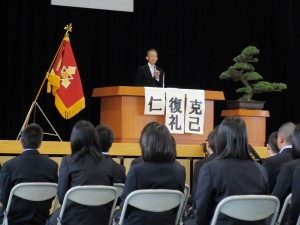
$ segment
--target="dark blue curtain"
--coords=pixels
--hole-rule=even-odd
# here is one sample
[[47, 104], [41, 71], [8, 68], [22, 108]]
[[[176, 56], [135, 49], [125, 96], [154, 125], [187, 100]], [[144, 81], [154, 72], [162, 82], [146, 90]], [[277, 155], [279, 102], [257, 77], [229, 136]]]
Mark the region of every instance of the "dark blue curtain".
[[[93, 88], [118, 85], [133, 86], [137, 67], [145, 62], [146, 51], [151, 48], [157, 49], [159, 56], [158, 65], [166, 71], [166, 87], [172, 87], [224, 91], [226, 99], [234, 99], [240, 97], [234, 90], [242, 84], [220, 80], [218, 76], [232, 64], [232, 60], [245, 46], [254, 45], [260, 49], [259, 62], [255, 65], [257, 72], [261, 73], [265, 80], [272, 82], [285, 82], [289, 89], [281, 93], [269, 93], [254, 96], [256, 100], [266, 100], [265, 109], [270, 111], [271, 117], [267, 119], [267, 135], [286, 121], [299, 122], [300, 113], [297, 100], [300, 95], [298, 72], [300, 45], [300, 5], [297, 0], [244, 0], [230, 0], [226, 1], [212, 0], [134, 0], [134, 13], [68, 7], [52, 6], [49, 0], [10, 0], [2, 2], [1, 37], [1, 120], [0, 139], [16, 139], [32, 103], [35, 98], [65, 32], [63, 28], [69, 23], [73, 23], [73, 31], [70, 35], [71, 43], [80, 73], [86, 100], [86, 108], [70, 120], [64, 120], [55, 108], [53, 95], [46, 93], [46, 85], [43, 86], [37, 101], [51, 123], [63, 140], [69, 140], [71, 128], [79, 119], [86, 119], [97, 125], [100, 121], [99, 115], [100, 105], [99, 99], [91, 97]], [[34, 110], [31, 119], [42, 125], [47, 133], [51, 128], [40, 113]], [[222, 120], [221, 110], [225, 108], [225, 102], [216, 102], [215, 119], [216, 124]]]

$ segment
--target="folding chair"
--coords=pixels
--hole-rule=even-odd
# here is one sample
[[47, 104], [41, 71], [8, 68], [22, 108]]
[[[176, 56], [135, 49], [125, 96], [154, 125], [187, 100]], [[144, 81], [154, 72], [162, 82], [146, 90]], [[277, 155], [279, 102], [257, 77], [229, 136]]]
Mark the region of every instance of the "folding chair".
[[113, 204], [111, 210], [109, 221], [109, 225], [112, 223], [112, 218], [114, 210], [115, 209], [118, 197], [118, 192], [116, 188], [112, 186], [96, 185], [86, 185], [84, 186], [77, 186], [72, 188], [68, 190], [64, 197], [60, 212], [60, 213], [57, 219], [58, 225], [61, 225], [61, 223], [64, 213], [66, 205], [68, 200], [70, 200], [79, 204], [85, 205], [88, 206], [101, 206], [113, 201]]
[[6, 208], [4, 212], [3, 225], [8, 225], [8, 216], [10, 208], [14, 206], [12, 205], [11, 205], [13, 197], [16, 196], [23, 199], [31, 201], [43, 201], [48, 200], [55, 197], [57, 192], [57, 184], [55, 183], [41, 182], [27, 182], [25, 183], [20, 183], [14, 186], [11, 191], [9, 197]]
[[[123, 225], [124, 219], [128, 205], [132, 206], [145, 211], [154, 212], [162, 212], [170, 210], [178, 206], [176, 218], [174, 222], [175, 225], [178, 225], [179, 219], [180, 219], [181, 211], [184, 201], [184, 197], [183, 193], [177, 190], [161, 189], [144, 189], [142, 190], [138, 190], [134, 191], [127, 196], [124, 202], [119, 222], [119, 225]], [[163, 220], [162, 223], [163, 225]]]
[[236, 195], [227, 197], [220, 202], [217, 206], [212, 220], [211, 225], [216, 225], [219, 214], [222, 213], [233, 218], [245, 221], [255, 221], [269, 218], [272, 215], [272, 219], [270, 225], [274, 225], [279, 211], [280, 203], [278, 198], [274, 196], [268, 195]]
[[184, 202], [182, 206], [180, 217], [179, 221], [179, 225], [183, 225], [183, 220], [182, 220], [184, 216], [185, 210], [188, 200], [188, 199], [190, 195], [190, 188], [188, 184], [185, 184], [184, 195]]
[[277, 220], [276, 225], [280, 225], [285, 214], [287, 207], [287, 206], [291, 204], [291, 200], [292, 194], [290, 193], [286, 198], [283, 205], [281, 210], [279, 214], [279, 216]]

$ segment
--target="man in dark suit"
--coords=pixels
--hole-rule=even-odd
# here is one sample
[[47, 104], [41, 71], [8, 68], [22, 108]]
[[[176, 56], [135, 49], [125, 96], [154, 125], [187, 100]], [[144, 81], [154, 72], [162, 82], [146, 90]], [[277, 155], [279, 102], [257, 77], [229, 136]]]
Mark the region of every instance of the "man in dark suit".
[[[43, 129], [37, 124], [29, 124], [22, 132], [21, 141], [23, 148], [23, 153], [20, 155], [4, 163], [0, 176], [0, 200], [3, 206], [0, 213], [1, 220], [3, 220], [3, 212], [6, 207], [11, 189], [17, 184], [27, 182], [49, 182], [58, 183], [58, 177], [57, 173], [58, 169], [58, 164], [46, 156], [41, 155], [38, 150], [43, 139]], [[31, 202], [15, 197], [12, 201], [11, 207], [8, 216], [9, 225], [20, 224], [28, 225], [26, 224], [44, 225], [49, 215], [49, 211], [52, 205], [52, 200], [48, 200], [41, 202]]]
[[277, 142], [278, 148], [279, 146], [280, 151], [279, 153], [273, 156], [267, 158], [263, 160], [262, 164], [266, 169], [268, 173], [270, 191], [272, 192], [277, 180], [278, 175], [283, 164], [293, 159], [292, 154], [292, 136], [295, 128], [295, 124], [291, 122], [287, 122], [280, 126], [279, 130], [278, 131]]
[[158, 59], [158, 55], [156, 50], [155, 49], [151, 49], [147, 51], [146, 60], [149, 62], [145, 65], [140, 66], [137, 71], [136, 81], [135, 82], [137, 86], [157, 87], [163, 87], [164, 83], [164, 74], [163, 70], [155, 65]]
[[[277, 180], [273, 190], [272, 195], [275, 195], [280, 201], [280, 206], [283, 206], [284, 202], [286, 198], [292, 191], [293, 175], [295, 170], [299, 165], [300, 167], [300, 123], [298, 123], [295, 128], [293, 133], [292, 140], [292, 155], [294, 160], [292, 160], [283, 164], [277, 178]], [[285, 224], [287, 213], [285, 213], [285, 214], [282, 220], [281, 224]], [[289, 206], [287, 206], [287, 208], [285, 212], [289, 212]]]

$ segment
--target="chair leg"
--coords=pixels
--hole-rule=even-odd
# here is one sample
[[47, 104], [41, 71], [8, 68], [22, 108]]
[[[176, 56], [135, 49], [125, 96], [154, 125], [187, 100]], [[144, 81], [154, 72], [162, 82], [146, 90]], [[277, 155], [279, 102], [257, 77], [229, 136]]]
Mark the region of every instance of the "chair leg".
[[299, 215], [298, 220], [296, 224], [296, 225], [300, 225], [300, 213]]

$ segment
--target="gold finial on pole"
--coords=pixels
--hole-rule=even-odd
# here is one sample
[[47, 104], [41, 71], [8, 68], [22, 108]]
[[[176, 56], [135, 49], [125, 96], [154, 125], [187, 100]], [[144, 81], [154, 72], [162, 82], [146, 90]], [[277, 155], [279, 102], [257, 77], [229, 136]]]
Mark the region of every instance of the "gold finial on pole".
[[69, 24], [64, 27], [64, 30], [66, 30], [66, 34], [64, 35], [68, 35], [69, 32], [72, 32], [72, 23]]

